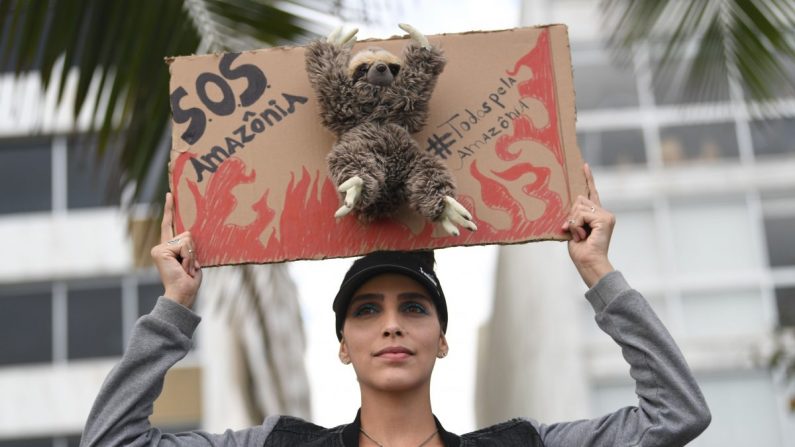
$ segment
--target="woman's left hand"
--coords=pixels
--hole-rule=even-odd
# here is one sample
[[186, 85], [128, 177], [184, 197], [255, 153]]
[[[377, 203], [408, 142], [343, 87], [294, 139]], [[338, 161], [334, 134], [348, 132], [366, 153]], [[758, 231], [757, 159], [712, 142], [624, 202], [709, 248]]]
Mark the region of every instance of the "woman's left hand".
[[596, 189], [592, 174], [589, 166], [585, 163], [584, 171], [589, 192], [589, 198], [579, 195], [575, 201], [566, 222], [561, 227], [563, 231], [568, 231], [573, 238], [568, 242], [568, 250], [571, 258], [582, 278], [589, 288], [593, 286], [606, 274], [614, 270], [608, 258], [608, 250], [610, 241], [615, 223], [615, 215], [602, 208], [598, 193]]

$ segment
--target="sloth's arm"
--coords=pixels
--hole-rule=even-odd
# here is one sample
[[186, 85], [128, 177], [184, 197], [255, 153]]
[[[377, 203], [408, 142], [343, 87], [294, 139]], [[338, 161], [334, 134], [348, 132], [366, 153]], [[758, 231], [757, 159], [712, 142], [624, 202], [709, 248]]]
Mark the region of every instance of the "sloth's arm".
[[405, 50], [401, 70], [389, 90], [385, 103], [389, 109], [388, 113], [400, 123], [408, 128], [409, 132], [414, 133], [422, 129], [427, 118], [428, 106], [436, 82], [446, 63], [446, 59], [439, 48], [432, 46], [426, 48], [413, 41]]
[[352, 95], [352, 87], [347, 75], [347, 68], [351, 55], [350, 47], [321, 40], [317, 40], [307, 45], [305, 57], [306, 69], [310, 83], [315, 92], [320, 106], [322, 123], [335, 133], [339, 134], [351, 127], [357, 117], [358, 112], [350, 99]]

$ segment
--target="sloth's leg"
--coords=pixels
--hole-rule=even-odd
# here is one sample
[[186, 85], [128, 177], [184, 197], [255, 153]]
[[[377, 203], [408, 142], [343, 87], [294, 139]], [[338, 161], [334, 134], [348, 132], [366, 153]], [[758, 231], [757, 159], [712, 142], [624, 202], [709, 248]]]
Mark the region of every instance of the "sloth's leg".
[[367, 221], [372, 220], [375, 216], [368, 215], [367, 209], [371, 208], [374, 203], [378, 201], [385, 182], [384, 164], [369, 150], [367, 146], [361, 142], [339, 142], [335, 144], [327, 159], [330, 174], [339, 191], [344, 195], [342, 205], [335, 213], [335, 217], [342, 217], [354, 210], [360, 213], [360, 219]]
[[430, 220], [436, 220], [440, 218], [444, 210], [444, 196], [453, 195], [455, 190], [453, 179], [442, 162], [427, 154], [415, 150], [410, 152], [413, 156], [406, 180], [406, 187], [409, 205], [422, 215]]
[[436, 158], [428, 154], [416, 151], [415, 159], [407, 179], [406, 185], [410, 204], [414, 209], [427, 218], [440, 224], [447, 233], [455, 236], [460, 235], [456, 225], [464, 227], [472, 231], [477, 229], [469, 212], [459, 203], [454, 199], [455, 189], [452, 177], [444, 164]]

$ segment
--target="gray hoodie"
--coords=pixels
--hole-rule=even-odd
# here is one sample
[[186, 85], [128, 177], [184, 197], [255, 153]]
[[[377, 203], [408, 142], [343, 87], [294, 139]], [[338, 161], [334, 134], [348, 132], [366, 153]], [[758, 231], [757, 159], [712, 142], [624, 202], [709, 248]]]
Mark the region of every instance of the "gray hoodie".
[[[704, 398], [684, 358], [671, 336], [643, 297], [628, 285], [620, 272], [611, 272], [585, 294], [595, 311], [597, 325], [620, 345], [624, 357], [630, 366], [630, 375], [635, 380], [638, 405], [627, 407], [594, 419], [548, 424], [542, 424], [530, 419], [525, 419], [538, 433], [546, 447], [683, 446], [703, 432], [710, 423], [711, 416]], [[274, 429], [279, 430], [281, 422], [295, 425], [295, 419], [271, 416], [259, 426], [216, 434], [199, 431], [175, 434], [164, 433], [149, 424], [154, 401], [160, 393], [167, 370], [187, 354], [192, 344], [191, 337], [200, 319], [192, 310], [161, 297], [150, 314], [142, 317], [136, 324], [130, 343], [120, 363], [111, 371], [101, 389], [88, 418], [80, 446], [263, 446]], [[462, 435], [461, 440], [472, 440], [474, 436]], [[306, 423], [307, 427], [326, 430]], [[327, 445], [344, 445], [335, 441]], [[478, 442], [466, 441], [467, 446]]]

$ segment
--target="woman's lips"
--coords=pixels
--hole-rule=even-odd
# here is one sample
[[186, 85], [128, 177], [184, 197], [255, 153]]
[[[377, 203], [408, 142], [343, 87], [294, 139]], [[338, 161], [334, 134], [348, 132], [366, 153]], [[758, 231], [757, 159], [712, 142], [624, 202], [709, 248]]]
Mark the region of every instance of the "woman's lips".
[[379, 350], [373, 356], [388, 360], [403, 360], [408, 358], [413, 355], [412, 351], [404, 347], [400, 346], [392, 346], [394, 347], [389, 347]]

